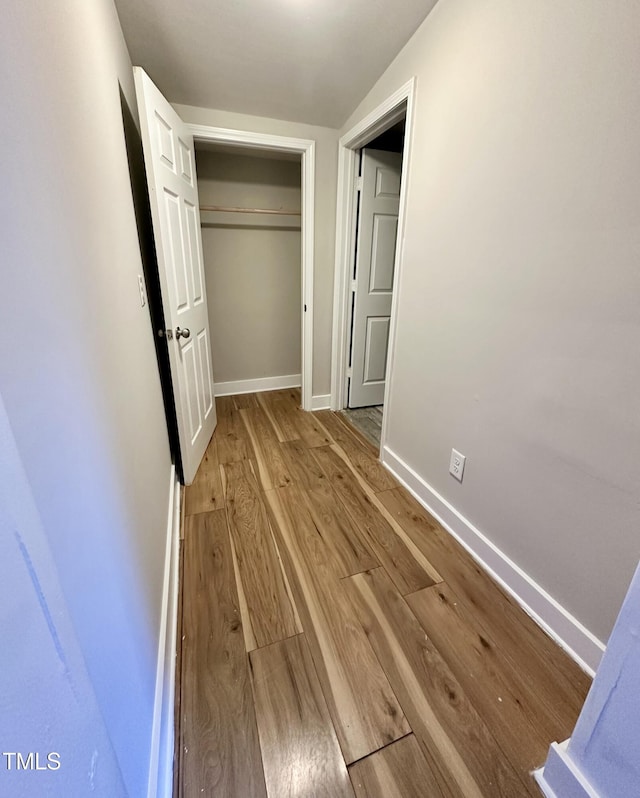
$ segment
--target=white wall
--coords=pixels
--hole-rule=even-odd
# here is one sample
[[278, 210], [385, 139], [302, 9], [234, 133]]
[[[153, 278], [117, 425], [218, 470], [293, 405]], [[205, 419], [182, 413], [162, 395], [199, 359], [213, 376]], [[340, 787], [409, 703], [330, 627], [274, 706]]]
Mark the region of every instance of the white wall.
[[[55, 567], [0, 396], [0, 583], [1, 587], [0, 634], [2, 641], [2, 678], [0, 682], [0, 737], [2, 744], [0, 763], [0, 794], [18, 798], [85, 795], [125, 797], [126, 793], [117, 761], [88, 676], [61, 591]], [[17, 755], [37, 754], [40, 771], [18, 769]]]
[[640, 789], [640, 761], [638, 757], [640, 742], [640, 640], [638, 633], [640, 622], [640, 569], [637, 570], [610, 638], [609, 644], [568, 746], [568, 752], [600, 796], [631, 796]]
[[[418, 77], [405, 239], [387, 445], [601, 640], [606, 640], [640, 554], [637, 513], [640, 502], [640, 304], [638, 300], [640, 251], [640, 5], [634, 0], [573, 0], [514, 3], [509, 0], [442, 0], [347, 122], [345, 132], [409, 78]], [[468, 456], [463, 485], [447, 473], [451, 446]]]
[[315, 140], [316, 146], [314, 277], [314, 313], [313, 396], [330, 394], [331, 349], [336, 198], [337, 182], [337, 151], [338, 131], [333, 129], [223, 111], [174, 104], [175, 109], [185, 122], [255, 132]]
[[555, 796], [588, 795], [578, 786], [587, 784], [591, 790], [588, 794], [602, 798], [612, 798], [638, 795], [640, 783], [640, 762], [638, 755], [640, 744], [640, 639], [638, 632], [640, 625], [640, 567], [636, 573], [610, 637], [607, 648], [568, 745], [553, 746], [541, 777], [545, 795]]
[[[301, 248], [300, 217], [201, 212], [203, 254], [209, 311], [214, 381], [219, 388], [219, 383], [301, 374]], [[300, 161], [280, 160], [207, 150], [196, 145], [196, 163], [200, 205], [215, 206], [301, 210], [301, 176]]]
[[[131, 107], [135, 106], [131, 66], [111, 0], [61, 0], [55, 3], [35, 0], [5, 8], [0, 43], [0, 93], [3, 109], [3, 178], [0, 313], [5, 333], [0, 337], [0, 390], [69, 613], [104, 722], [129, 795], [145, 795], [148, 771], [160, 614], [170, 468], [171, 462], [148, 308], [140, 308], [136, 275], [142, 271], [127, 163], [119, 91], [119, 81]], [[15, 711], [37, 712], [37, 694], [25, 694]], [[1, 582], [2, 606], [15, 583]], [[42, 707], [41, 723], [55, 722]]]

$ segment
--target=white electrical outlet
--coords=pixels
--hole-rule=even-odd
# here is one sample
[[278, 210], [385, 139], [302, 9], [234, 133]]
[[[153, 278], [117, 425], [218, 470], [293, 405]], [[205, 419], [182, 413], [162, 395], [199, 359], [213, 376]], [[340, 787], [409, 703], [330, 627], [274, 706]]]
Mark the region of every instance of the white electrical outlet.
[[462, 482], [466, 457], [456, 450], [452, 448], [449, 470], [450, 474], [455, 477], [458, 481]]
[[138, 281], [140, 297], [141, 307], [144, 307], [146, 303], [146, 291], [145, 286], [144, 279], [142, 275], [138, 275]]

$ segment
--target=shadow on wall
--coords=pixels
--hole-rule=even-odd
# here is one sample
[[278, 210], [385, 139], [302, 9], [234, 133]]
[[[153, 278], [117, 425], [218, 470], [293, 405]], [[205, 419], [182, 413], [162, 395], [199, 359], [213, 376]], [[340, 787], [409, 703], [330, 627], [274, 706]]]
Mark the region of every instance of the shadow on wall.
[[179, 442], [176, 410], [174, 401], [168, 349], [166, 338], [157, 336], [156, 330], [165, 328], [165, 323], [159, 275], [141, 138], [136, 122], [120, 87], [120, 97], [131, 187], [140, 249], [159, 371], [170, 445], [173, 460], [181, 483], [183, 479]]

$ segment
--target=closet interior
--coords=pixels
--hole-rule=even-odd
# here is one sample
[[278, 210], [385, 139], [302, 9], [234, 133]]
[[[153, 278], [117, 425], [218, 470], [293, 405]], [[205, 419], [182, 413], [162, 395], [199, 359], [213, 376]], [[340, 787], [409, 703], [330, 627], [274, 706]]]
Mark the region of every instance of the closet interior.
[[217, 395], [250, 392], [272, 388], [299, 386], [301, 382], [302, 299], [301, 290], [301, 163], [299, 155], [257, 150], [197, 141], [196, 158], [204, 266], [208, 299], [214, 380]]

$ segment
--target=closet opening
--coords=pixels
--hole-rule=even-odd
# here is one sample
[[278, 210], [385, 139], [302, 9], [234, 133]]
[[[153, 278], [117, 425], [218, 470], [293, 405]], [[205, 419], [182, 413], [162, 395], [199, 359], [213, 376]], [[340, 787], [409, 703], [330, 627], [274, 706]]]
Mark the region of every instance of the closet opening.
[[219, 396], [300, 386], [300, 404], [303, 410], [312, 410], [315, 141], [204, 125], [186, 124], [194, 142], [205, 277], [211, 332], [215, 395]]
[[195, 151], [204, 267], [209, 314], [215, 394], [221, 396], [297, 387], [302, 387], [302, 362], [304, 302], [302, 296], [302, 220], [301, 154], [233, 146], [221, 143], [195, 140]]

